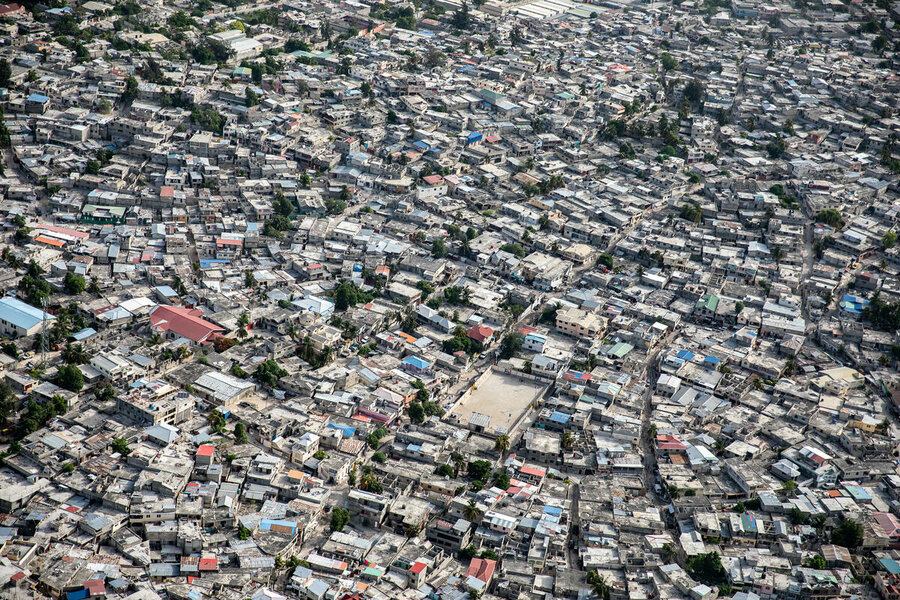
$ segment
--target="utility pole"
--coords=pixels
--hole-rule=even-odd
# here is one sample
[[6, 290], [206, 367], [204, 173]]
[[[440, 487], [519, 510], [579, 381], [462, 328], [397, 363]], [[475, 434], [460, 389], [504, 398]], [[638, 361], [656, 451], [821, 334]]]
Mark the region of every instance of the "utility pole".
[[46, 329], [47, 317], [46, 311], [48, 300], [48, 298], [44, 297], [41, 302], [42, 310], [41, 337], [41, 364], [46, 365], [47, 341]]

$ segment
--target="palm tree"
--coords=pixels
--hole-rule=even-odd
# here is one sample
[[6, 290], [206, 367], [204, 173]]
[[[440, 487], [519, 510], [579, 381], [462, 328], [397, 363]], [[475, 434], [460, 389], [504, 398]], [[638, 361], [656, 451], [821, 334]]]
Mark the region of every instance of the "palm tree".
[[466, 520], [470, 522], [474, 522], [478, 520], [480, 516], [480, 511], [478, 510], [476, 502], [474, 498], [470, 498], [469, 502], [462, 512], [463, 516]]
[[68, 344], [63, 350], [61, 354], [62, 360], [68, 364], [83, 364], [89, 361], [89, 356], [81, 344]]
[[242, 327], [237, 330], [236, 334], [238, 338], [242, 339], [247, 338], [248, 334], [245, 328], [243, 327]]
[[561, 444], [563, 448], [567, 449], [571, 448], [574, 444], [574, 436], [569, 432], [567, 431], [562, 434]]
[[457, 477], [461, 471], [465, 468], [466, 464], [465, 458], [461, 454], [455, 453], [453, 457], [453, 462], [455, 470]]
[[663, 560], [667, 563], [671, 563], [677, 555], [676, 550], [674, 545], [670, 543], [665, 543], [662, 548], [662, 554]]
[[717, 438], [714, 443], [714, 448], [717, 455], [721, 455], [724, 451], [726, 447], [726, 440], [723, 438]]
[[178, 348], [178, 359], [184, 360], [188, 358], [192, 353], [190, 349], [187, 346], [183, 345]]
[[603, 575], [600, 574], [595, 571], [588, 572], [587, 583], [591, 586], [594, 593], [600, 600], [610, 600], [610, 588]]
[[508, 435], [502, 433], [495, 441], [494, 449], [499, 452], [504, 455], [509, 449], [510, 447], [510, 440]]

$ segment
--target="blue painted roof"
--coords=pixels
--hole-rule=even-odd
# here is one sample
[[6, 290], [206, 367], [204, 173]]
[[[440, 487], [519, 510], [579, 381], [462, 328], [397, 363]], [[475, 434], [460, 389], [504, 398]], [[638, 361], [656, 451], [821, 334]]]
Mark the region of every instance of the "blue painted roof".
[[900, 563], [893, 559], [889, 558], [880, 558], [880, 562], [890, 574], [895, 575], [900, 574]]
[[42, 94], [32, 93], [27, 99], [28, 102], [44, 103], [49, 102], [50, 98]]
[[717, 364], [721, 362], [720, 359], [714, 356], [710, 355], [709, 355], [704, 358], [704, 362], [707, 362], [713, 364]]
[[693, 359], [695, 355], [691, 352], [687, 350], [680, 350], [676, 355], [677, 357], [686, 360], [684, 361], [689, 361]]
[[417, 368], [422, 369], [428, 369], [432, 364], [416, 356], [410, 356], [403, 360], [403, 364], [409, 364]]
[[[6, 297], [0, 298], [0, 320], [2, 320], [27, 330], [42, 322], [44, 314], [41, 310], [12, 297]], [[46, 314], [46, 320], [55, 320], [54, 315]]]
[[95, 329], [88, 327], [72, 335], [72, 338], [77, 341], [81, 341], [90, 337], [97, 334], [97, 332]]
[[571, 415], [557, 411], [555, 411], [549, 417], [550, 421], [557, 423], [565, 424], [569, 422]]
[[356, 428], [344, 425], [333, 423], [328, 423], [327, 427], [336, 429], [342, 431], [346, 436], [350, 437], [354, 436], [356, 432]]

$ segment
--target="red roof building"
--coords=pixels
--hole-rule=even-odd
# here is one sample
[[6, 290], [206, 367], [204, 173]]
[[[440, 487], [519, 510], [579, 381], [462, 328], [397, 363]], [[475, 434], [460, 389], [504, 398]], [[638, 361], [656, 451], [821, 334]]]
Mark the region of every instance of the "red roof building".
[[218, 562], [217, 558], [201, 558], [199, 561], [199, 570], [203, 572], [218, 571]]
[[170, 332], [175, 335], [184, 337], [196, 343], [203, 344], [209, 344], [216, 334], [224, 333], [225, 329], [201, 318], [203, 314], [201, 310], [183, 308], [171, 306], [158, 306], [150, 314], [150, 320], [154, 330], [165, 333]]
[[496, 565], [496, 561], [488, 559], [473, 558], [470, 563], [467, 573], [467, 577], [474, 577], [479, 580], [489, 584], [494, 573]]
[[9, 3], [11, 4], [0, 5], [0, 16], [4, 17], [14, 15], [18, 15], [25, 14], [25, 7], [16, 3]]
[[484, 345], [489, 344], [493, 339], [494, 331], [492, 328], [478, 324], [470, 328], [467, 332], [468, 337]]

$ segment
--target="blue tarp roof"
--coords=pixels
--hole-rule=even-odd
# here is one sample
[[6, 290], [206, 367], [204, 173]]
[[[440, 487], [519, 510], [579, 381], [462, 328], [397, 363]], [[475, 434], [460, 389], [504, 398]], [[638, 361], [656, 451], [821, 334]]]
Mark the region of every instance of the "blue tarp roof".
[[81, 341], [90, 337], [97, 334], [97, 331], [92, 328], [88, 327], [72, 335], [72, 338], [77, 341]]
[[403, 364], [409, 364], [417, 368], [421, 369], [425, 369], [431, 367], [431, 363], [420, 358], [415, 356], [410, 356], [403, 360]]
[[571, 415], [557, 411], [555, 411], [549, 417], [550, 421], [557, 423], [565, 424], [569, 422]]
[[354, 436], [356, 432], [356, 428], [344, 425], [333, 423], [328, 423], [327, 427], [336, 429], [342, 431], [344, 435], [350, 437]]

